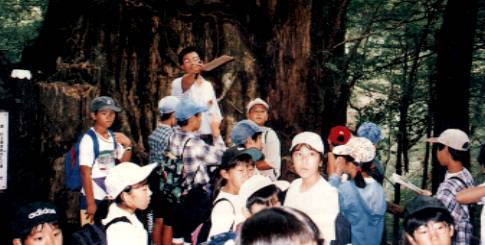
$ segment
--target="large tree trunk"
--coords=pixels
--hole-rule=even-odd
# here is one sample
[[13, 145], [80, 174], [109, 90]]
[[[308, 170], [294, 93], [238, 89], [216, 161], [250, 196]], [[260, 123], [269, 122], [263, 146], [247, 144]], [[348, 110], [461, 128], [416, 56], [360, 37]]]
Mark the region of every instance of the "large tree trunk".
[[[449, 0], [446, 7], [442, 28], [438, 36], [437, 80], [432, 92], [432, 98], [434, 102], [432, 105], [435, 112], [433, 116], [434, 126], [434, 134], [437, 135], [447, 128], [458, 128], [469, 133], [469, 99], [470, 77], [477, 12], [477, 0], [463, 1], [453, 0]], [[444, 178], [445, 169], [438, 162], [433, 154], [433, 164], [432, 187], [434, 193]], [[469, 166], [469, 162], [464, 162], [465, 166]], [[433, 153], [437, 152], [434, 147]]]

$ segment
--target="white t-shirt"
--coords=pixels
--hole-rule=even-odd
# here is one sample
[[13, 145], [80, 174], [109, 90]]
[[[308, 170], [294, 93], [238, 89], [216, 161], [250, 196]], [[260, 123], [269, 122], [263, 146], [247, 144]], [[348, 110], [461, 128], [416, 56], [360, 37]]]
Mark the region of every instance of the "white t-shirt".
[[[79, 147], [79, 160], [80, 166], [86, 166], [91, 167], [91, 175], [93, 186], [93, 195], [96, 200], [103, 200], [107, 194], [105, 190], [100, 186], [104, 186], [104, 181], [110, 169], [115, 166], [115, 159], [120, 159], [124, 152], [123, 147], [118, 143], [115, 151], [113, 142], [113, 138], [109, 134], [109, 138], [105, 138], [96, 132], [97, 140], [98, 138], [99, 154], [95, 162], [94, 160], [93, 142], [91, 137], [87, 134], [82, 137]], [[84, 186], [81, 192], [85, 195]], [[94, 131], [94, 128], [89, 129]]]
[[143, 225], [136, 216], [135, 214], [130, 213], [127, 211], [120, 208], [114, 203], [110, 205], [107, 217], [101, 221], [105, 225], [115, 218], [121, 217], [123, 216], [127, 217], [130, 223], [121, 221], [114, 223], [108, 227], [106, 231], [107, 245], [133, 244], [134, 245], [148, 245], [148, 235]]
[[235, 195], [222, 191], [218, 195], [214, 202], [222, 198], [228, 199], [230, 201], [221, 201], [212, 209], [211, 216], [211, 223], [212, 223], [208, 238], [221, 233], [230, 231], [231, 225], [233, 226], [231, 231], [235, 231], [238, 224], [244, 221], [244, 216], [242, 210], [242, 202], [240, 199], [239, 195]]
[[[180, 99], [186, 98], [190, 98], [197, 104], [201, 106], [208, 106], [208, 111], [202, 113], [202, 117], [201, 126], [199, 130], [199, 133], [204, 135], [211, 134], [210, 123], [212, 114], [216, 116], [219, 120], [222, 120], [222, 117], [215, 93], [211, 83], [201, 77], [201, 79], [197, 81], [187, 90], [183, 93], [182, 84], [182, 76], [173, 80], [172, 85], [172, 95]], [[213, 103], [208, 103], [211, 101]]]
[[284, 206], [295, 208], [307, 214], [316, 224], [320, 231], [320, 238], [324, 238], [326, 244], [330, 244], [330, 240], [335, 240], [335, 220], [339, 212], [338, 193], [337, 189], [333, 187], [321, 176], [320, 179], [315, 185], [305, 192], [301, 192], [302, 179], [298, 178], [291, 183], [286, 195]]

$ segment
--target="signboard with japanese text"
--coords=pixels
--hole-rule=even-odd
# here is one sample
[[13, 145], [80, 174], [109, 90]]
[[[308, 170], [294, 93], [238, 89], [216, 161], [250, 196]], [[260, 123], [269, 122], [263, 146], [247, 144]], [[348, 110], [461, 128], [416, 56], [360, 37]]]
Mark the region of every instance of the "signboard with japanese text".
[[8, 151], [8, 131], [9, 115], [7, 111], [1, 111], [0, 109], [0, 190], [4, 190], [7, 189], [7, 171]]

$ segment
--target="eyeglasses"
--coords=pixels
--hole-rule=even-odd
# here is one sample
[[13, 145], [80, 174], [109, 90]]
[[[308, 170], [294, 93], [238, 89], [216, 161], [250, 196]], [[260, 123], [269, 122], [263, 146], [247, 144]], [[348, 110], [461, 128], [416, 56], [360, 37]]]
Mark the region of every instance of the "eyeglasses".
[[424, 225], [421, 225], [421, 226], [417, 228], [415, 232], [420, 235], [424, 235], [428, 233], [432, 230], [438, 234], [443, 234], [448, 231], [449, 226], [447, 223], [443, 222], [433, 222], [431, 221]]

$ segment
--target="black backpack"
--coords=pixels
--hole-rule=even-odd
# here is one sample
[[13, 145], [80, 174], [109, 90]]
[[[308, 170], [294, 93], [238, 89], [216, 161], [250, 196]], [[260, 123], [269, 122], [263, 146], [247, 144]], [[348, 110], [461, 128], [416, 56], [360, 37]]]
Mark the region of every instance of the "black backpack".
[[126, 216], [122, 216], [114, 219], [105, 225], [99, 224], [88, 224], [84, 225], [82, 229], [72, 234], [70, 242], [67, 244], [74, 245], [107, 245], [106, 231], [110, 225], [119, 222], [124, 222], [131, 223]]
[[[206, 244], [212, 224], [210, 215], [207, 220], [199, 225], [192, 233], [192, 237], [193, 239], [192, 244]], [[233, 210], [233, 215], [235, 215], [235, 209], [232, 203], [226, 198], [221, 198], [219, 199], [213, 203], [212, 208], [212, 209], [219, 203], [223, 201], [228, 201], [231, 206]], [[227, 232], [232, 232], [233, 229], [236, 224], [234, 219], [229, 231]]]

